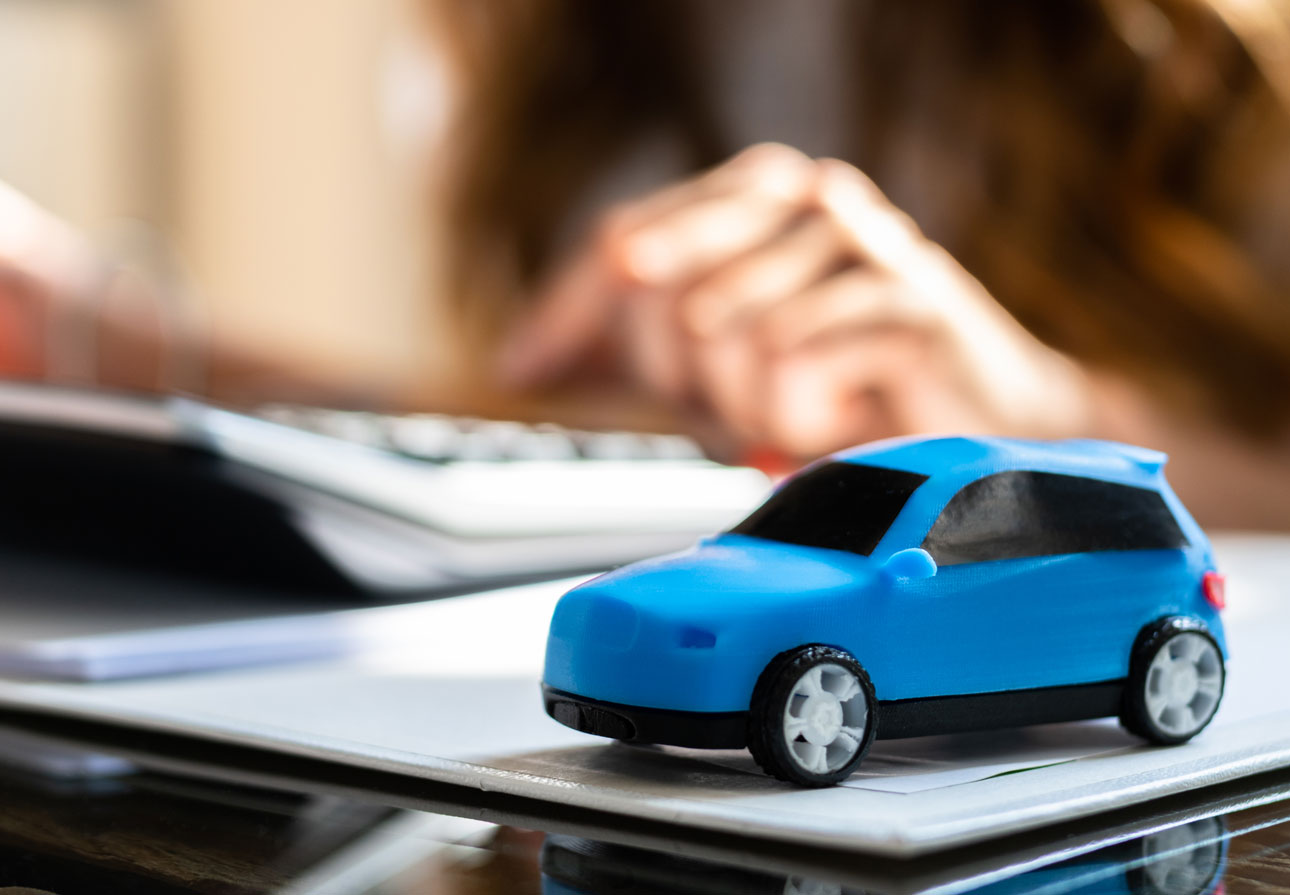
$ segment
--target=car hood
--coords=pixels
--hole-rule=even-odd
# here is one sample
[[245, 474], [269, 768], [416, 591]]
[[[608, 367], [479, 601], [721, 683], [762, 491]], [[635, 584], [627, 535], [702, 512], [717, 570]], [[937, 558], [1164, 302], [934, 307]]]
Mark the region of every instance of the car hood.
[[840, 551], [781, 543], [743, 535], [725, 534], [702, 541], [690, 550], [635, 563], [593, 579], [571, 592], [566, 599], [580, 594], [624, 603], [638, 612], [657, 617], [682, 618], [696, 622], [705, 617], [749, 613], [814, 596], [824, 598], [844, 592], [853, 594], [877, 576], [876, 564], [867, 557]]
[[745, 709], [755, 680], [771, 657], [787, 648], [806, 643], [833, 641], [843, 635], [837, 621], [856, 618], [855, 602], [877, 577], [876, 565], [866, 557], [838, 551], [785, 544], [746, 536], [726, 534], [704, 541], [684, 552], [636, 563], [595, 579], [567, 593], [555, 608], [548, 640], [544, 681], [554, 689], [608, 702], [692, 711], [735, 711]]

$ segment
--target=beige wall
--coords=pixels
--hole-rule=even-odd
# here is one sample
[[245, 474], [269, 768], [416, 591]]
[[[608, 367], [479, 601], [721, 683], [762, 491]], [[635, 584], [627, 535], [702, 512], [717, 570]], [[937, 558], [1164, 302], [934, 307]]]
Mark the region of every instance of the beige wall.
[[158, 163], [149, 80], [154, 33], [130, 3], [38, 2], [31, 0], [0, 0], [0, 177], [82, 229], [96, 234], [113, 219], [128, 215], [150, 217], [158, 211], [155, 174]]
[[424, 208], [427, 128], [436, 119], [438, 99], [425, 52], [412, 52], [419, 32], [415, 0], [0, 0], [0, 176], [93, 236], [102, 237], [120, 217], [140, 218], [160, 233], [192, 274], [217, 338], [355, 389], [397, 390], [431, 380], [442, 352], [431, 310]]
[[428, 307], [420, 165], [391, 124], [390, 104], [401, 96], [391, 68], [410, 36], [410, 0], [166, 0], [176, 93], [173, 148], [175, 237], [211, 305], [218, 335], [357, 386], [398, 383], [425, 376], [435, 358]]

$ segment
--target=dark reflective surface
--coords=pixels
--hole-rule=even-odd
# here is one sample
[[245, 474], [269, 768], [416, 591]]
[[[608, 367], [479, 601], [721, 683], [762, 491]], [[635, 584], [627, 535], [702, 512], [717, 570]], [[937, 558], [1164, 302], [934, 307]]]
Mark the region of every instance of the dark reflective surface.
[[[1059, 893], [1149, 895], [1209, 895], [1221, 887], [1227, 852], [1226, 826], [1222, 817], [1200, 819], [1037, 869], [1002, 876], [997, 881], [970, 889], [983, 895], [1010, 895], [1014, 893]], [[543, 891], [549, 895], [652, 895], [664, 893], [711, 895], [743, 893], [843, 895], [867, 890], [807, 874], [773, 874], [571, 837], [547, 836], [542, 852]]]
[[416, 893], [573, 893], [627, 895], [642, 893], [884, 893], [890, 895], [1125, 893], [1129, 895], [1235, 895], [1290, 890], [1290, 801], [1290, 775], [1264, 777], [1240, 789], [1212, 790], [1131, 815], [1108, 815], [1096, 824], [1057, 829], [907, 862], [845, 854], [625, 826], [597, 835], [595, 822], [554, 816], [549, 823], [521, 814], [526, 826], [548, 826], [549, 833], [492, 823], [500, 813], [470, 799], [437, 802], [435, 812], [391, 806], [409, 803], [374, 790], [343, 795], [303, 780], [292, 785], [246, 785], [246, 773], [178, 775], [110, 761], [76, 761], [65, 743], [49, 742], [0, 772], [0, 895], [43, 893], [331, 893], [335, 895], [412, 895]]

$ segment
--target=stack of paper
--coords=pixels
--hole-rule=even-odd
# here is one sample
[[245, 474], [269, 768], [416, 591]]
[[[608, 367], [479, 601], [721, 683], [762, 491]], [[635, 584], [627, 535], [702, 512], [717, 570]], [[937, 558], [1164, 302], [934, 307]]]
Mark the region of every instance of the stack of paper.
[[202, 589], [185, 582], [39, 562], [0, 554], [0, 620], [0, 674], [15, 677], [88, 681], [189, 672], [332, 657], [356, 650], [380, 633], [372, 623], [355, 620], [355, 606], [366, 606], [377, 618], [381, 613], [364, 600], [361, 604], [223, 589]]

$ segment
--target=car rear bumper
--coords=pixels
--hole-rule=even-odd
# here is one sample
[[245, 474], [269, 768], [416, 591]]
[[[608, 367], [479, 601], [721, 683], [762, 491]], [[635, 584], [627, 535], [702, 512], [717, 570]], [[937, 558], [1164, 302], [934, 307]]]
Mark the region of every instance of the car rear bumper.
[[699, 748], [737, 749], [746, 747], [747, 712], [693, 712], [631, 706], [591, 699], [543, 685], [543, 695], [546, 712], [557, 721], [575, 730], [628, 742], [659, 744]]

